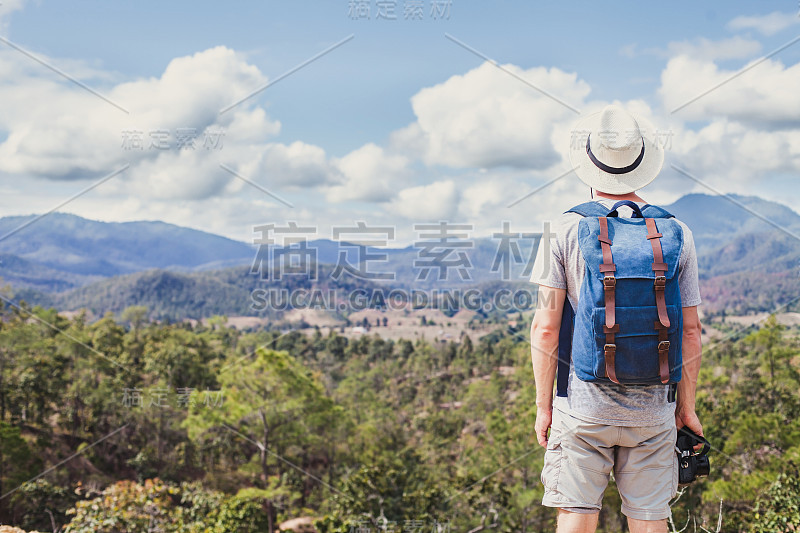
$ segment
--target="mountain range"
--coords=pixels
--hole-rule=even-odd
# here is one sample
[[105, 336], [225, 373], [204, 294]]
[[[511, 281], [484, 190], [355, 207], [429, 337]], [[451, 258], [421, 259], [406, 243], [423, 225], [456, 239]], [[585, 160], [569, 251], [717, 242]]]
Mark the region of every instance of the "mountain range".
[[162, 269], [180, 271], [202, 270], [243, 264], [253, 257], [252, 248], [247, 244], [205, 232], [156, 221], [122, 222], [102, 222], [86, 219], [72, 214], [52, 213], [37, 220], [37, 215], [4, 217], [0, 219], [0, 256], [2, 268], [0, 274], [12, 285], [40, 289], [50, 292], [79, 286], [108, 277], [151, 269]]
[[[86, 307], [97, 313], [120, 310], [129, 305], [145, 305], [171, 318], [210, 316], [214, 314], [249, 314], [249, 293], [264, 281], [250, 271], [258, 252], [256, 246], [193, 229], [151, 221], [117, 223], [93, 221], [69, 214], [53, 213], [36, 220], [36, 215], [0, 218], [0, 278], [12, 288], [15, 299], [68, 310]], [[692, 228], [698, 253], [705, 310], [743, 312], [766, 310], [800, 296], [798, 269], [800, 265], [800, 215], [785, 205], [752, 196], [690, 194], [665, 207]], [[471, 239], [473, 246], [462, 250], [471, 267], [469, 279], [462, 280], [454, 268], [446, 280], [439, 280], [435, 267], [424, 280], [413, 262], [419, 259], [420, 247], [390, 248], [365, 248], [324, 239], [308, 241], [308, 248], [315, 250], [317, 262], [322, 265], [336, 265], [340, 251], [347, 249], [351, 263], [375, 253], [385, 254], [377, 271], [396, 273], [395, 280], [383, 282], [344, 277], [334, 283], [430, 289], [502, 282], [500, 273], [492, 269], [500, 239], [485, 237]], [[533, 239], [519, 241], [521, 261], [511, 260], [511, 281], [524, 282], [523, 270], [534, 245]], [[286, 275], [284, 284], [298, 283]], [[325, 266], [328, 276], [333, 269]], [[263, 265], [269, 271], [274, 265]]]

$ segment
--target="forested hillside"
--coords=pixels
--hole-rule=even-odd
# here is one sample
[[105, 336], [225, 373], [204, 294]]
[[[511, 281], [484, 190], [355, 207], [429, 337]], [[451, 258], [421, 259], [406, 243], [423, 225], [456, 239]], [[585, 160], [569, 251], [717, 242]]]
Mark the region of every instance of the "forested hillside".
[[[68, 321], [53, 311], [4, 309], [0, 323], [0, 512], [3, 521], [31, 530], [76, 532], [159, 531], [230, 532], [273, 531], [286, 520], [308, 516], [321, 532], [393, 531], [458, 531], [536, 532], [554, 529], [554, 511], [540, 506], [542, 450], [534, 439], [535, 400], [526, 322], [500, 329], [476, 342], [392, 342], [366, 335], [354, 340], [299, 332], [243, 332], [222, 327], [223, 317], [213, 318], [207, 326], [147, 322], [146, 310], [134, 308], [89, 324], [82, 316]], [[800, 467], [800, 332], [770, 319], [744, 331], [730, 327], [728, 337], [706, 347], [698, 397], [699, 414], [712, 445], [712, 476], [689, 487], [672, 507], [677, 528], [695, 522], [714, 531], [721, 508], [723, 531], [791, 531], [800, 527], [798, 471]], [[618, 520], [619, 499], [612, 485], [606, 493], [601, 530], [614, 533], [625, 528]]]
[[[467, 246], [458, 250], [468, 263], [468, 279], [464, 280], [453, 269], [444, 280], [433, 274], [420, 279], [421, 268], [416, 264], [424, 247], [420, 241], [403, 248], [375, 248], [318, 238], [307, 241], [304, 256], [315, 262], [316, 281], [311, 276], [287, 275], [275, 284], [275, 276], [262, 274], [276, 269], [274, 258], [278, 245], [272, 252], [212, 234], [157, 222], [107, 223], [56, 213], [49, 215], [50, 232], [38, 233], [27, 227], [0, 241], [0, 277], [13, 288], [13, 300], [69, 311], [87, 308], [98, 318], [108, 311], [118, 313], [131, 304], [149, 307], [151, 318], [176, 320], [206, 318], [219, 314], [281, 318], [276, 309], [258, 309], [250, 297], [257, 290], [308, 288], [335, 289], [343, 299], [355, 288], [414, 289], [429, 291], [478, 288], [488, 299], [499, 287], [512, 288], [525, 284], [533, 292], [526, 273], [538, 242], [531, 234], [504, 243], [497, 235], [480, 237], [469, 235]], [[800, 216], [785, 205], [751, 196], [690, 194], [665, 207], [690, 225], [697, 247], [703, 310], [706, 315], [768, 313], [800, 298], [800, 239]], [[333, 279], [342, 250], [354, 264], [369, 256], [381, 271], [393, 273], [393, 280], [378, 281], [346, 275]], [[32, 217], [8, 217], [0, 219], [0, 231], [13, 231]], [[542, 231], [542, 227], [512, 228], [512, 233], [523, 230]], [[504, 273], [504, 261], [508, 262], [508, 276]]]

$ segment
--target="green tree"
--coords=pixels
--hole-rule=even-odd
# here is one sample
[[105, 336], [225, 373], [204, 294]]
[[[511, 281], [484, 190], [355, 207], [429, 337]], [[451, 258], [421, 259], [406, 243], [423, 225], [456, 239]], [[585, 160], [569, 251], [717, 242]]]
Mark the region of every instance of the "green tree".
[[[290, 498], [302, 499], [301, 495], [278, 490], [286, 483], [287, 461], [294, 464], [308, 462], [313, 456], [316, 464], [327, 452], [323, 429], [335, 426], [337, 410], [319, 382], [303, 365], [284, 352], [258, 349], [252, 358], [229, 370], [221, 373], [218, 378], [224, 397], [223, 405], [213, 408], [204, 407], [199, 397], [184, 424], [193, 439], [201, 439], [206, 435], [213, 435], [219, 427], [231, 433], [230, 438], [239, 439], [242, 449], [255, 450], [254, 461], [240, 466], [240, 470], [254, 475], [253, 481], [262, 489], [270, 491], [266, 500], [270, 533], [277, 525], [277, 504], [285, 505]], [[291, 475], [306, 477], [308, 473], [291, 469]]]
[[274, 492], [255, 489], [242, 489], [237, 495], [227, 499], [221, 507], [217, 519], [215, 533], [247, 533], [259, 531], [273, 531], [274, 527], [270, 516], [265, 510], [275, 498]]
[[800, 471], [794, 464], [790, 464], [786, 472], [780, 475], [763, 496], [758, 499], [750, 526], [750, 531], [757, 533], [780, 533], [800, 530]]
[[16, 523], [26, 530], [59, 531], [66, 523], [66, 510], [73, 506], [78, 499], [74, 491], [53, 484], [41, 478], [34, 481], [24, 483], [11, 497], [12, 516], [21, 517]]
[[40, 467], [40, 461], [33, 453], [25, 440], [21, 435], [19, 428], [12, 426], [6, 422], [0, 420], [0, 494], [3, 498], [0, 503], [4, 507], [8, 506], [8, 501], [5, 497], [18, 490], [22, 484], [35, 475]]
[[121, 481], [107, 487], [98, 496], [78, 502], [66, 513], [71, 519], [64, 529], [64, 533], [146, 533], [157, 531], [164, 533], [230, 533], [244, 531], [253, 523], [253, 513], [235, 513], [240, 504], [218, 492], [205, 490], [195, 484], [176, 485], [153, 478], [141, 484], [130, 481]]
[[401, 453], [382, 456], [375, 464], [362, 466], [342, 483], [341, 488], [331, 499], [333, 510], [315, 524], [321, 533], [347, 533], [359, 527], [371, 530], [387, 526], [391, 522], [395, 523], [395, 529], [403, 528], [406, 521], [416, 521], [424, 524], [429, 528], [432, 521], [444, 522], [448, 505], [443, 486], [428, 477], [420, 456], [412, 450], [405, 450]]

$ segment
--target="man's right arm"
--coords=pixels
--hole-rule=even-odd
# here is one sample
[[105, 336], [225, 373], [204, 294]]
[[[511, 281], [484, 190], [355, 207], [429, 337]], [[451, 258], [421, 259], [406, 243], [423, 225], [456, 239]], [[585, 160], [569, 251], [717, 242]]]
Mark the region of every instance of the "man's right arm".
[[562, 314], [567, 290], [540, 285], [538, 289], [537, 308], [531, 324], [531, 352], [536, 391], [536, 398], [537, 414], [535, 426], [535, 430], [539, 444], [545, 448], [547, 444], [547, 433], [552, 421], [553, 388], [557, 369], [559, 336]]
[[697, 306], [683, 307], [682, 366], [682, 377], [677, 387], [676, 412], [676, 425], [678, 429], [685, 426], [699, 435], [703, 434], [702, 426], [696, 414], [696, 389], [701, 362], [702, 345], [701, 340], [701, 325], [698, 313]]

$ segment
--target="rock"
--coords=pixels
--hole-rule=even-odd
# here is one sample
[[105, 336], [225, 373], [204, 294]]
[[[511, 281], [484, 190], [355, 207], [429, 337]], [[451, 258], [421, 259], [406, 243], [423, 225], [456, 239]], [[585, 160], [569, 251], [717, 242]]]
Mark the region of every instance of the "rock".
[[[299, 517], [284, 521], [284, 522], [279, 525], [279, 531], [284, 531], [298, 533], [319, 533], [313, 524], [315, 518], [311, 517]], [[4, 533], [1, 530], [0, 533]]]

